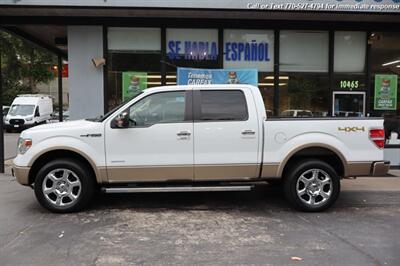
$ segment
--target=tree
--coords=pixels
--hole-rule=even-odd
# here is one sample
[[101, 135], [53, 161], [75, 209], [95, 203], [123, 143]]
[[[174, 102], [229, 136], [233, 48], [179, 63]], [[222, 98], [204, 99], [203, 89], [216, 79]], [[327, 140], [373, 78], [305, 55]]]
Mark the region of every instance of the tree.
[[0, 44], [1, 64], [3, 83], [3, 105], [10, 105], [14, 98], [19, 94], [36, 92], [36, 85], [41, 82], [47, 83], [55, 77], [51, 69], [52, 65], [56, 64], [56, 57], [49, 52], [35, 46], [29, 42], [18, 38], [4, 31], [0, 31]]

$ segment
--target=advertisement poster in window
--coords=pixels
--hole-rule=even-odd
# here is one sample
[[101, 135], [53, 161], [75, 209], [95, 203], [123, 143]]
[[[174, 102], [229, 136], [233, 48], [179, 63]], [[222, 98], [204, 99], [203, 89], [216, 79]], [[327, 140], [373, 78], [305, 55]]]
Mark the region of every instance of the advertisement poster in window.
[[397, 104], [397, 93], [398, 75], [392, 75], [376, 74], [375, 77], [375, 86], [374, 109], [377, 110], [396, 110]]
[[125, 101], [129, 99], [134, 95], [135, 95], [139, 92], [147, 88], [147, 73], [145, 72], [123, 72], [122, 75], [122, 100]]
[[248, 84], [256, 86], [258, 85], [258, 74], [257, 69], [207, 69], [185, 68], [177, 68], [177, 81], [178, 85], [193, 85], [216, 84]]

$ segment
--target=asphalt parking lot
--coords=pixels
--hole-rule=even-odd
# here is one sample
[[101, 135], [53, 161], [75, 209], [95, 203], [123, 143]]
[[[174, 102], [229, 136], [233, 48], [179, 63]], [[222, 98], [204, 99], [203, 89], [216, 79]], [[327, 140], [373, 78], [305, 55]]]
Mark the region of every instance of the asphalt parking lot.
[[[52, 214], [38, 205], [30, 188], [20, 186], [7, 168], [7, 173], [0, 176], [0, 265], [209, 265], [381, 265], [400, 265], [400, 170], [391, 171], [392, 176], [377, 178], [363, 178], [342, 181], [342, 194], [333, 208], [323, 213], [302, 213], [292, 210], [283, 198], [279, 187], [269, 186], [260, 187], [251, 192], [177, 193], [162, 194], [98, 195], [89, 209], [79, 213], [69, 214]], [[15, 134], [8, 138], [14, 140], [19, 136]]]
[[[164, 265], [168, 264], [189, 265], [205, 264], [210, 265], [244, 264], [265, 265], [400, 265], [400, 177], [389, 177], [378, 180], [368, 179], [346, 180], [343, 185], [343, 191], [336, 205], [325, 213], [300, 213], [290, 209], [281, 195], [279, 188], [266, 186], [251, 192], [207, 193], [186, 193], [119, 195], [98, 195], [89, 210], [72, 214], [52, 214], [39, 206], [30, 188], [19, 186], [11, 175], [0, 175], [0, 265]], [[354, 190], [358, 181], [363, 189]], [[382, 183], [378, 189], [374, 189], [374, 183]]]

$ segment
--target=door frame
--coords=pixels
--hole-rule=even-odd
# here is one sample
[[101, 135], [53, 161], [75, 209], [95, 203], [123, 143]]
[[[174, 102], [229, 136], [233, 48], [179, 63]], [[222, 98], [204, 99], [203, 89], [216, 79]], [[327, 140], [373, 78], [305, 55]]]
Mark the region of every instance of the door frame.
[[363, 111], [364, 117], [367, 116], [366, 113], [366, 92], [364, 91], [333, 91], [332, 94], [332, 116], [335, 116], [335, 96], [338, 95], [352, 94], [355, 95], [363, 95]]

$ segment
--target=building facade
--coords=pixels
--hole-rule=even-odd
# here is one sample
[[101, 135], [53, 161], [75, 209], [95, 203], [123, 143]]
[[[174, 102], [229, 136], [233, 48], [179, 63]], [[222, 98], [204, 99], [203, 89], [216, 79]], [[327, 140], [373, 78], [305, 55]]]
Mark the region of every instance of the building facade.
[[[70, 117], [74, 119], [101, 115], [110, 110], [124, 100], [124, 91], [129, 84], [136, 84], [142, 88], [177, 84], [177, 68], [182, 67], [206, 69], [257, 69], [258, 86], [262, 94], [269, 116], [321, 117], [328, 116], [385, 116], [388, 128], [393, 132], [392, 138], [388, 137], [387, 144], [400, 145], [400, 95], [398, 87], [400, 70], [400, 4], [398, 0], [357, 0], [233, 1], [120, 1], [116, 0], [68, 1], [0, 0], [1, 25], [4, 29], [42, 44], [67, 58], [69, 66], [69, 101]], [[95, 67], [93, 60], [100, 63]]]

